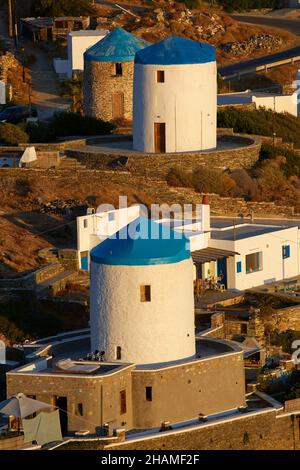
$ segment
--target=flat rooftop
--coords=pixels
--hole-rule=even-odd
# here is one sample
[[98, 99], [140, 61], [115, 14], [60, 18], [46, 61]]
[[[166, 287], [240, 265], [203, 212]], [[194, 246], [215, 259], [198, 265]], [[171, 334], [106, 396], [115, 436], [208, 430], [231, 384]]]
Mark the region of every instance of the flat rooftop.
[[72, 31], [68, 34], [71, 36], [78, 37], [84, 36], [82, 37], [95, 36], [102, 36], [108, 34], [109, 31], [104, 29], [99, 29], [97, 30], [86, 30]]
[[[75, 337], [60, 341], [60, 349], [56, 344], [47, 350], [48, 357], [46, 356], [42, 357], [30, 358], [31, 362], [12, 371], [14, 373], [23, 373], [43, 375], [45, 374], [58, 375], [73, 375], [96, 376], [108, 375], [133, 365], [138, 369], [144, 369], [151, 370], [183, 364], [215, 356], [220, 356], [235, 352], [241, 352], [242, 348], [226, 340], [221, 340], [205, 338], [196, 338], [196, 356], [175, 361], [141, 365], [117, 362], [113, 363], [102, 362], [95, 360], [86, 360], [87, 354], [90, 350], [90, 340], [89, 335], [85, 336]], [[33, 345], [32, 349], [28, 344], [28, 348], [31, 354], [37, 346]], [[46, 341], [42, 347], [47, 347]], [[81, 352], [85, 354], [80, 357]], [[50, 357], [53, 353], [53, 358]]]
[[268, 226], [249, 224], [244, 224], [243, 226], [231, 227], [219, 229], [216, 230], [212, 229], [211, 234], [211, 239], [226, 240], [230, 240], [230, 241], [243, 239], [257, 236], [283, 230], [284, 228], [288, 228], [290, 227], [274, 226]]
[[283, 228], [296, 226], [300, 228], [300, 219], [274, 218], [257, 218], [255, 217], [252, 221], [250, 218], [242, 217], [221, 217], [211, 216], [211, 225], [212, 229], [215, 228], [222, 228], [231, 227], [235, 224], [236, 226], [241, 224], [254, 225], [269, 225]]

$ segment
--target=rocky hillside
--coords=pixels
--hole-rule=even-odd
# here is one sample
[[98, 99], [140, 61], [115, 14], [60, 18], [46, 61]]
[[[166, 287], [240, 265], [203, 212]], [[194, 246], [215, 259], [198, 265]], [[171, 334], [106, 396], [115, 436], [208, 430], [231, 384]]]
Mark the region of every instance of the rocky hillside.
[[217, 11], [210, 9], [190, 9], [183, 3], [170, 0], [161, 0], [152, 8], [145, 9], [144, 12], [136, 12], [132, 15], [120, 10], [98, 7], [98, 28], [112, 29], [120, 26], [149, 41], [154, 42], [174, 34], [195, 40], [207, 42], [217, 46], [218, 59], [222, 62], [230, 62], [238, 57], [245, 58], [265, 54], [289, 47], [297, 42], [297, 37], [281, 30], [240, 23], [221, 11]]

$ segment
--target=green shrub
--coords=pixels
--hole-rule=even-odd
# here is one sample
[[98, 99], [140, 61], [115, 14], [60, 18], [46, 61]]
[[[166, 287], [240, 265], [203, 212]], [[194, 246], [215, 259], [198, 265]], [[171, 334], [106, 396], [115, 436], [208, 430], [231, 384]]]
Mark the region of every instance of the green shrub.
[[36, 124], [34, 123], [29, 123], [26, 128], [26, 132], [28, 133], [30, 142], [35, 143], [40, 143], [55, 142], [56, 138], [56, 136], [54, 130], [51, 125], [46, 123], [41, 122]]
[[296, 340], [300, 340], [300, 331], [287, 330], [281, 333], [275, 332], [270, 336], [271, 344], [275, 344], [276, 345], [281, 346], [283, 351], [291, 354], [294, 350], [292, 347], [292, 343]]
[[173, 167], [175, 168], [171, 168], [167, 176], [167, 182], [169, 186], [180, 187], [193, 187], [194, 185], [193, 178], [193, 174], [182, 169], [178, 167]]
[[88, 116], [81, 116], [80, 114], [68, 112], [58, 112], [54, 114], [51, 123], [51, 127], [56, 136], [62, 137], [65, 136], [90, 135], [98, 135], [109, 134], [115, 127], [112, 123], [103, 121], [100, 119]]
[[260, 155], [260, 162], [263, 162], [265, 160], [270, 160], [281, 156], [285, 157], [285, 163], [281, 164], [281, 169], [287, 177], [294, 175], [300, 176], [300, 159], [297, 153], [292, 150], [288, 149], [284, 147], [270, 144], [263, 144], [261, 148]]
[[49, 123], [41, 123], [35, 124], [29, 123], [26, 128], [26, 131], [29, 135], [30, 142], [35, 143], [40, 143], [55, 142], [58, 137], [75, 136], [85, 136], [109, 134], [115, 127], [115, 125], [90, 116], [82, 116], [78, 113], [66, 112], [56, 112]]
[[224, 196], [230, 195], [236, 185], [234, 181], [228, 174], [218, 170], [209, 169], [204, 167], [200, 167], [194, 171], [193, 177], [194, 179], [194, 187], [196, 191], [203, 193], [215, 193]]
[[1, 123], [0, 126], [0, 142], [4, 144], [11, 145], [17, 145], [20, 143], [26, 143], [29, 141], [29, 137], [27, 133], [20, 128], [19, 126], [8, 123]]
[[200, 167], [193, 171], [192, 173], [178, 167], [174, 167], [169, 172], [166, 179], [169, 186], [182, 187], [189, 187], [194, 189], [198, 192], [205, 193], [215, 193], [224, 196], [231, 194], [236, 186], [235, 181], [226, 173], [219, 170], [209, 169], [204, 167]]
[[233, 107], [226, 107], [226, 108], [218, 110], [218, 127], [233, 128], [235, 132], [245, 133], [272, 137], [274, 131], [277, 137], [281, 137], [284, 142], [293, 142], [296, 147], [300, 147], [300, 134], [299, 132], [300, 118], [299, 118], [287, 113], [277, 113], [267, 109], [263, 108], [252, 110], [244, 109], [240, 109]]

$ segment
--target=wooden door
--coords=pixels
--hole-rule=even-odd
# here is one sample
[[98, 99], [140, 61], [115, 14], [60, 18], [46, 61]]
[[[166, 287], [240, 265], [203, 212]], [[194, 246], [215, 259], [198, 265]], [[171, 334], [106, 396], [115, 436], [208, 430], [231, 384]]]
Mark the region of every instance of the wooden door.
[[158, 153], [165, 153], [166, 151], [166, 127], [165, 123], [154, 123], [154, 140], [155, 152]]
[[124, 118], [124, 94], [121, 92], [117, 92], [112, 94], [112, 118], [115, 119], [120, 119]]

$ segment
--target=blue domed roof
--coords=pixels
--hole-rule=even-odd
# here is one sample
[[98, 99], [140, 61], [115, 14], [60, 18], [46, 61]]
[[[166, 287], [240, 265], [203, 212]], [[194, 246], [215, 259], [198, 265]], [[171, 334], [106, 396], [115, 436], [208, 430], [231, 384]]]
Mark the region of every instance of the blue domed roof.
[[148, 219], [144, 217], [140, 217], [107, 239], [91, 250], [90, 256], [92, 261], [99, 264], [112, 265], [146, 265], [169, 264], [176, 263], [190, 258], [190, 249], [189, 240], [185, 237], [183, 233], [176, 232], [168, 227]]
[[176, 36], [172, 36], [168, 38], [143, 49], [137, 52], [135, 58], [135, 63], [140, 64], [165, 65], [190, 64], [198, 64], [216, 61], [216, 52], [214, 46], [196, 41]]
[[129, 33], [121, 28], [115, 29], [94, 45], [85, 51], [84, 56], [84, 60], [89, 61], [114, 62], [118, 62], [133, 61], [136, 52], [150, 44], [146, 41]]

